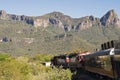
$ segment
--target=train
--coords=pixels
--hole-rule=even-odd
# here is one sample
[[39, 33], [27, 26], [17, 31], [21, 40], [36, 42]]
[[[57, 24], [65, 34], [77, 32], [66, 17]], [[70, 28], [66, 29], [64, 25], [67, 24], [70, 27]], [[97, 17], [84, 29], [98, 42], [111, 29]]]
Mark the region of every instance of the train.
[[98, 52], [93, 53], [86, 55], [82, 55], [83, 59], [85, 60], [81, 62], [82, 66], [81, 66], [83, 69], [91, 74], [93, 73], [94, 75], [104, 78], [114, 80], [120, 80], [120, 49], [118, 49], [110, 48], [112, 49], [102, 50]]
[[105, 78], [105, 80], [109, 79], [112, 80], [120, 80], [120, 41], [116, 40], [114, 40], [101, 44], [101, 50], [92, 52], [77, 53], [73, 53], [65, 55], [62, 55], [54, 56], [51, 61], [53, 65], [58, 67], [63, 66], [65, 68], [75, 68], [77, 70], [82, 69], [86, 72], [90, 74], [92, 74], [100, 78]]
[[57, 67], [69, 68], [73, 69], [80, 68], [81, 67], [81, 63], [80, 65], [78, 61], [76, 61], [76, 57], [78, 56], [78, 53], [72, 53], [70, 54], [65, 54], [54, 56], [51, 60], [52, 65], [56, 66]]

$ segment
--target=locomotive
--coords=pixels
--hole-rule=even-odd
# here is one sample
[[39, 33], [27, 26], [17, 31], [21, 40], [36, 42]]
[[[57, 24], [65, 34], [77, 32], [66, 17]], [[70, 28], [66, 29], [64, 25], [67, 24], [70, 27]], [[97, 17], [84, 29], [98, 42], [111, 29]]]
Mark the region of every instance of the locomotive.
[[68, 68], [75, 69], [81, 67], [81, 63], [80, 65], [78, 61], [76, 61], [76, 57], [78, 56], [78, 53], [72, 53], [70, 54], [66, 54], [55, 56], [51, 59], [51, 63], [55, 66], [59, 67], [62, 66], [64, 68]]
[[[90, 53], [87, 53], [87, 52], [83, 54], [79, 53], [74, 53], [73, 55], [73, 53], [68, 55], [64, 55], [54, 56], [54, 58], [52, 60], [52, 64], [56, 66], [62, 66], [66, 68], [80, 68], [87, 72], [91, 74], [93, 74], [98, 77], [101, 78], [105, 78], [105, 80], [107, 79], [114, 80], [120, 80], [120, 41], [116, 40], [114, 40], [101, 44], [101, 50]], [[75, 69], [78, 70], [80, 69]]]

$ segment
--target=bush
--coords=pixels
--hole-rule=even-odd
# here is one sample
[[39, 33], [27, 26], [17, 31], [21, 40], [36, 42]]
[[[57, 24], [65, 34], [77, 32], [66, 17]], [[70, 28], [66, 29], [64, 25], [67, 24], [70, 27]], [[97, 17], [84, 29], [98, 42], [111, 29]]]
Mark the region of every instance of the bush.
[[5, 61], [1, 62], [0, 67], [0, 76], [2, 80], [27, 80], [28, 79], [28, 75], [29, 71], [30, 68], [25, 69], [27, 68], [26, 67], [27, 65], [23, 63], [24, 64], [14, 61], [15, 60], [12, 61], [8, 62], [10, 61]]
[[71, 74], [70, 70], [66, 69], [66, 70], [61, 68], [57, 69], [58, 68], [52, 68], [54, 69], [50, 72], [48, 73], [52, 75], [50, 75], [50, 80], [71, 80], [71, 78], [72, 74]]
[[36, 54], [36, 57], [35, 55], [34, 60], [39, 60], [37, 61], [45, 62], [50, 61], [50, 59], [54, 56], [51, 54]]
[[[32, 58], [27, 57], [21, 57], [13, 58], [9, 56], [8, 58], [7, 56], [2, 54], [0, 64], [0, 80], [71, 80], [71, 75], [72, 75], [70, 70], [66, 69], [67, 70], [60, 68], [56, 68], [46, 67], [41, 64], [40, 65], [40, 62], [48, 60], [50, 59], [50, 56], [48, 55], [44, 56], [46, 55], [42, 56], [43, 54], [36, 57], [37, 61], [32, 60], [28, 60]], [[41, 61], [39, 62], [39, 60], [43, 60]]]
[[72, 73], [71, 72], [69, 69], [65, 69], [67, 70], [61, 68], [57, 68], [53, 67], [55, 68], [45, 67], [43, 65], [39, 65], [38, 69], [34, 72], [38, 71], [37, 74], [38, 75], [32, 75], [31, 79], [32, 77], [32, 80], [41, 80], [39, 79], [44, 80], [71, 80]]
[[2, 61], [10, 57], [8, 54], [1, 54], [0, 52], [0, 61]]
[[24, 62], [18, 61], [17, 60], [13, 58], [9, 58], [9, 60], [7, 57], [7, 60], [4, 56], [5, 60], [4, 61], [2, 57], [2, 61], [0, 61], [0, 80], [28, 80], [29, 78], [29, 73], [31, 73], [31, 69], [32, 70], [30, 66]]

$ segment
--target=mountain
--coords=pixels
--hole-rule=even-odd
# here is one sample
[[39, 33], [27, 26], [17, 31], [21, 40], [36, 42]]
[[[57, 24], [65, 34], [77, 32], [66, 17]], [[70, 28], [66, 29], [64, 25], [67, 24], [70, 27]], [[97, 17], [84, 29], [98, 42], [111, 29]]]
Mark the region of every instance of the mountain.
[[29, 24], [33, 24], [33, 17], [29, 17], [24, 15], [19, 16], [21, 15], [8, 14], [7, 15], [6, 11], [2, 10], [0, 10], [0, 19], [7, 20], [12, 20], [19, 21], [23, 21]]
[[120, 21], [118, 17], [116, 12], [113, 10], [111, 10], [107, 12], [100, 20], [102, 25], [107, 26], [113, 25], [119, 27], [120, 27]]
[[62, 13], [58, 12], [54, 12], [46, 14], [42, 16], [33, 17], [22, 15], [21, 16], [19, 15], [7, 14], [6, 11], [2, 10], [0, 12], [0, 19], [9, 20], [23, 21], [36, 27], [44, 26], [43, 27], [45, 28], [51, 25], [52, 26], [56, 26], [61, 28], [65, 30], [65, 31], [69, 31], [73, 29], [76, 30], [83, 30], [90, 27], [95, 26], [108, 26], [113, 25], [119, 27], [120, 27], [120, 21], [115, 11], [113, 10], [108, 11], [102, 18], [98, 18], [93, 16], [87, 16], [80, 18], [72, 18], [69, 16], [65, 15]]
[[33, 24], [34, 22], [34, 26], [39, 27], [37, 26], [42, 26], [46, 27], [50, 25], [52, 26], [56, 26], [61, 28], [65, 30], [65, 31], [76, 30], [74, 31], [81, 30], [94, 26], [92, 25], [100, 25], [100, 19], [93, 16], [88, 16], [80, 18], [76, 19], [78, 18], [72, 18], [69, 16], [62, 14], [64, 13], [57, 12], [53, 12], [39, 17], [37, 17], [35, 18]]
[[64, 14], [60, 12], [54, 12], [46, 14], [42, 16], [29, 16], [21, 15], [9, 14], [5, 11], [4, 10], [0, 10], [0, 52], [7, 53], [8, 53], [14, 56], [25, 55], [32, 55], [36, 53], [53, 53], [57, 54], [69, 52], [73, 51], [80, 50], [80, 49], [86, 51], [84, 50], [92, 51], [96, 48], [100, 48], [100, 44], [114, 39], [119, 39], [120, 37], [120, 21], [118, 17], [116, 12], [113, 10], [108, 11], [103, 17], [99, 18], [92, 16], [87, 16], [79, 18], [73, 18]]

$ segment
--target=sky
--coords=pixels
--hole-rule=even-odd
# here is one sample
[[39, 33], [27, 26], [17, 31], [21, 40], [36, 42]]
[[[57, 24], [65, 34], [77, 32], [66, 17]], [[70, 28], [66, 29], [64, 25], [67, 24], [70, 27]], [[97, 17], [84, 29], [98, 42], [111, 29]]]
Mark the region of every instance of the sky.
[[66, 15], [68, 15], [74, 18], [79, 18], [81, 17], [93, 15], [93, 16], [101, 18], [99, 17], [101, 17], [107, 12], [112, 9], [114, 9], [118, 15], [120, 19], [120, 0], [0, 0], [0, 10], [5, 10], [7, 13], [12, 14], [22, 15], [33, 16], [41, 16], [48, 13], [55, 11], [61, 12]]

